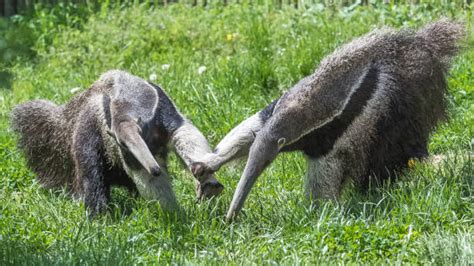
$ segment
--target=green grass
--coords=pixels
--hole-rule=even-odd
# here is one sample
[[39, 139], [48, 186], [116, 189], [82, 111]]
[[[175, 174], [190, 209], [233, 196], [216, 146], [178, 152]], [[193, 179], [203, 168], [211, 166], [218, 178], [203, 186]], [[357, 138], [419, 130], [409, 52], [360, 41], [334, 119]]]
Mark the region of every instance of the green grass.
[[[8, 33], [19, 28], [29, 33], [24, 42], [11, 42], [18, 45], [30, 45], [24, 55], [2, 66], [12, 77], [10, 86], [0, 90], [0, 264], [129, 264], [134, 263], [239, 264], [243, 263], [270, 264], [354, 264], [471, 264], [474, 257], [474, 175], [471, 155], [474, 143], [474, 55], [470, 37], [465, 52], [455, 60], [449, 79], [450, 120], [440, 126], [431, 139], [430, 151], [435, 154], [451, 154], [439, 167], [418, 162], [413, 170], [402, 172], [398, 181], [377, 188], [365, 196], [348, 187], [339, 204], [328, 202], [315, 209], [305, 201], [303, 193], [305, 162], [300, 154], [282, 154], [258, 180], [238, 221], [229, 225], [224, 222], [224, 217], [243, 166], [242, 162], [223, 168], [217, 175], [226, 187], [222, 197], [199, 204], [195, 203], [192, 177], [173, 157], [170, 165], [177, 195], [187, 214], [185, 218], [165, 219], [157, 203], [129, 197], [123, 189], [113, 190], [112, 211], [91, 222], [87, 220], [83, 204], [73, 200], [63, 191], [48, 191], [40, 187], [15, 146], [15, 138], [9, 127], [9, 113], [15, 104], [31, 99], [44, 98], [63, 103], [73, 96], [69, 89], [77, 87], [85, 89], [107, 69], [120, 68], [145, 78], [154, 74], [182, 112], [197, 125], [214, 145], [235, 125], [264, 106], [304, 76], [314, 71], [322, 57], [341, 44], [382, 25], [416, 27], [444, 15], [467, 21], [469, 32], [472, 28], [471, 11], [452, 5], [445, 7], [425, 4], [418, 6], [388, 6], [348, 8], [339, 10], [317, 6], [302, 10], [287, 8], [281, 10], [264, 6], [241, 6], [194, 8], [178, 5], [157, 9], [145, 7], [111, 8], [93, 12], [71, 8], [64, 11], [42, 9], [25, 17], [17, 17]], [[206, 66], [206, 72], [198, 74], [199, 66]]]

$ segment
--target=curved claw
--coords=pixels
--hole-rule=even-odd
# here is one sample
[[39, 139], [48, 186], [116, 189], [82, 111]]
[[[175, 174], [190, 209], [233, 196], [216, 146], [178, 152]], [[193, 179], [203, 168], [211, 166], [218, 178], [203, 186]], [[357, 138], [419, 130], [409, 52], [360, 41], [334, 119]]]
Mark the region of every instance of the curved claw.
[[223, 192], [224, 186], [216, 180], [210, 180], [212, 181], [208, 181], [201, 183], [199, 183], [196, 189], [197, 197], [198, 201], [202, 200], [206, 198], [210, 198], [218, 196]]

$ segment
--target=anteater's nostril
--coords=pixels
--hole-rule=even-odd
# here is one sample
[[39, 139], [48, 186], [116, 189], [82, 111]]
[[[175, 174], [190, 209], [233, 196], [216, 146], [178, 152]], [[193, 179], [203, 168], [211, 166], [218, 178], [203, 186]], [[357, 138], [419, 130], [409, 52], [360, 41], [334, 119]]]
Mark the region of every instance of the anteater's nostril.
[[153, 176], [158, 177], [156, 176], [160, 176], [161, 172], [161, 169], [158, 167], [152, 167], [150, 170], [150, 174]]

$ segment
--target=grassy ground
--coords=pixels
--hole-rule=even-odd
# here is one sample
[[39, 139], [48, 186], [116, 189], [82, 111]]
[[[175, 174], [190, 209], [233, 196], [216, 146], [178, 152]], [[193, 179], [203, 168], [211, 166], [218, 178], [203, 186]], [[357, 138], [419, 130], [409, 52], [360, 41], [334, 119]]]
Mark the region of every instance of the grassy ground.
[[[339, 204], [327, 203], [314, 210], [305, 202], [303, 192], [304, 160], [300, 154], [283, 154], [259, 179], [246, 203], [241, 219], [229, 226], [223, 219], [242, 168], [242, 163], [223, 168], [217, 175], [226, 187], [221, 198], [195, 204], [193, 181], [173, 156], [171, 166], [175, 190], [187, 214], [186, 218], [170, 220], [164, 219], [157, 203], [131, 198], [121, 189], [113, 190], [113, 211], [92, 222], [87, 221], [82, 203], [71, 200], [65, 191], [45, 191], [34, 180], [34, 174], [26, 168], [24, 159], [15, 147], [15, 138], [9, 127], [8, 114], [16, 103], [42, 97], [64, 104], [72, 95], [71, 88], [85, 89], [104, 71], [115, 68], [124, 69], [145, 78], [155, 76], [181, 109], [204, 133], [214, 145], [236, 124], [263, 107], [301, 78], [314, 70], [321, 58], [339, 45], [378, 26], [419, 26], [442, 15], [464, 20], [472, 27], [471, 12], [455, 6], [435, 7], [431, 5], [393, 7], [332, 9], [318, 6], [305, 10], [284, 9], [279, 10], [262, 6], [235, 6], [205, 9], [174, 5], [164, 9], [142, 7], [102, 9], [98, 12], [83, 11], [72, 8], [48, 11], [41, 10], [28, 17], [18, 17], [10, 31], [23, 30], [32, 35], [16, 45], [32, 45], [26, 55], [3, 66], [11, 77], [11, 86], [0, 90], [0, 264], [21, 263], [61, 264], [65, 263], [112, 264], [148, 263], [153, 262], [204, 264], [277, 263], [291, 264], [328, 263], [386, 264], [402, 263], [451, 265], [472, 263], [474, 256], [474, 183], [472, 157], [467, 157], [474, 145], [474, 53], [470, 48], [455, 60], [449, 79], [450, 121], [441, 125], [431, 139], [430, 151], [435, 154], [452, 154], [438, 167], [418, 162], [412, 170], [401, 173], [398, 181], [376, 189], [368, 195], [360, 195], [349, 187]], [[201, 75], [197, 71], [203, 65], [206, 69]], [[466, 45], [472, 47], [472, 39]]]

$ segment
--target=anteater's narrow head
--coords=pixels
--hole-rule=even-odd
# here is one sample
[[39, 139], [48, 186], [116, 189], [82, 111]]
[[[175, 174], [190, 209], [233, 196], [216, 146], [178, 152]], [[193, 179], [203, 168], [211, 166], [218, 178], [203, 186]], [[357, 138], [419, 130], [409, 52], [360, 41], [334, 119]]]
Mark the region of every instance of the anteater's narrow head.
[[120, 147], [125, 163], [130, 167], [135, 168], [142, 166], [150, 175], [157, 176], [161, 173], [160, 168], [143, 137], [146, 130], [153, 130], [155, 123], [155, 114], [158, 103], [158, 96], [155, 89], [145, 82], [140, 79], [122, 71], [111, 71], [102, 76], [103, 80], [108, 78], [113, 80], [113, 94], [111, 98], [110, 108], [111, 118], [111, 134], [117, 141]]

